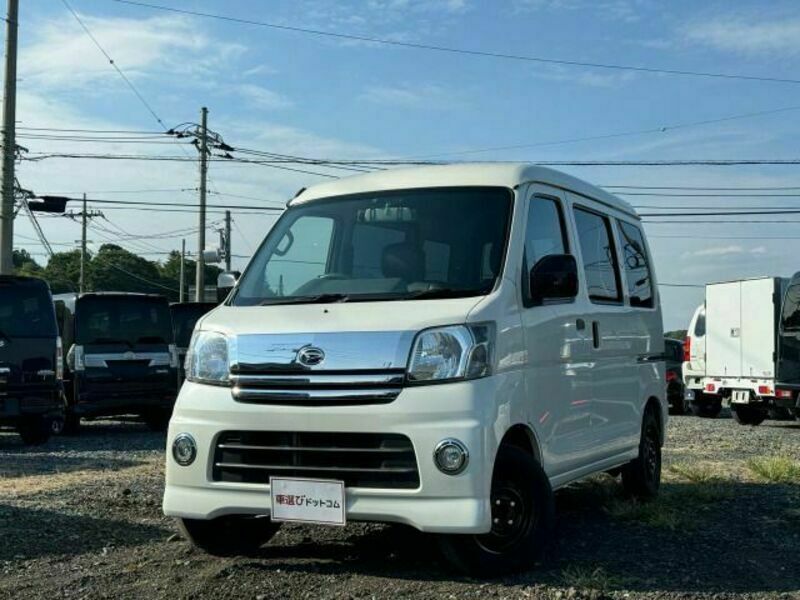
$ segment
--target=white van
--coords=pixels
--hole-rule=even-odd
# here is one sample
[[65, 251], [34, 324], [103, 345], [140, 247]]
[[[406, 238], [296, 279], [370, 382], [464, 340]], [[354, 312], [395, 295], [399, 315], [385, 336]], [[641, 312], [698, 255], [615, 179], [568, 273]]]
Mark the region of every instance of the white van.
[[706, 358], [706, 308], [705, 303], [697, 307], [689, 324], [684, 342], [684, 360], [682, 368], [687, 397], [691, 402], [692, 412], [698, 416], [712, 418], [718, 416], [721, 411], [722, 405], [721, 398], [716, 395], [705, 394]]
[[655, 277], [639, 218], [628, 204], [599, 189], [564, 174], [535, 166], [507, 164], [442, 166], [386, 171], [314, 186], [299, 193], [265, 239], [226, 301], [198, 322], [187, 357], [186, 376], [169, 428], [164, 509], [197, 547], [219, 554], [253, 551], [269, 539], [284, 520], [344, 526], [347, 520], [403, 523], [438, 536], [447, 559], [470, 574], [493, 575], [529, 566], [546, 544], [553, 519], [553, 491], [592, 473], [620, 470], [627, 490], [644, 498], [658, 493], [666, 412], [662, 319]]

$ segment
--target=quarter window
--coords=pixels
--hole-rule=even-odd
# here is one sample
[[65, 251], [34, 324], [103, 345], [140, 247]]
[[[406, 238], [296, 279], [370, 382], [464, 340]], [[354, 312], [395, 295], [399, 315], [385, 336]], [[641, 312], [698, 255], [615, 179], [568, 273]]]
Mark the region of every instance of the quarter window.
[[539, 196], [531, 198], [529, 205], [524, 252], [523, 289], [526, 299], [530, 298], [529, 288], [530, 272], [537, 262], [546, 256], [556, 254], [564, 254], [568, 252], [568, 244], [563, 217], [559, 203], [553, 199]]
[[627, 289], [631, 306], [653, 308], [654, 302], [651, 272], [643, 236], [640, 229], [636, 226], [627, 222], [618, 221], [621, 235], [622, 255], [625, 266]]
[[603, 302], [621, 302], [619, 270], [608, 218], [593, 212], [582, 209], [576, 207], [575, 216], [578, 238], [580, 244], [588, 290], [589, 298], [594, 301]]

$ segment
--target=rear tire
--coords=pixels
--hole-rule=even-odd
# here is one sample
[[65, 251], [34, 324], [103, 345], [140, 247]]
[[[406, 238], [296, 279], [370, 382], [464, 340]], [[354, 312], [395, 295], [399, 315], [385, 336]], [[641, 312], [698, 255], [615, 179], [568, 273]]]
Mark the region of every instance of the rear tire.
[[178, 527], [185, 538], [194, 546], [211, 555], [220, 556], [252, 555], [278, 532], [281, 524], [273, 523], [268, 517], [260, 517], [237, 515], [231, 515], [208, 520], [186, 519], [178, 519]]
[[743, 405], [741, 406], [732, 407], [731, 411], [735, 421], [741, 425], [745, 425], [756, 426], [761, 424], [766, 419], [768, 411], [761, 408]]
[[626, 493], [641, 500], [649, 500], [657, 496], [660, 487], [661, 473], [661, 428], [659, 420], [653, 408], [648, 408], [644, 414], [637, 458], [623, 467], [622, 472], [622, 482]]
[[722, 409], [722, 402], [721, 398], [710, 399], [701, 397], [700, 399], [691, 402], [691, 407], [692, 413], [696, 416], [704, 418], [714, 418], [718, 417]]
[[51, 418], [43, 416], [29, 417], [22, 419], [17, 427], [17, 431], [26, 445], [39, 445], [45, 443], [51, 437]]
[[171, 411], [160, 409], [145, 413], [141, 415], [148, 428], [152, 431], [159, 432], [163, 432], [167, 430], [170, 418], [171, 418]]
[[443, 556], [451, 566], [465, 574], [483, 577], [494, 577], [532, 567], [535, 561], [541, 557], [550, 540], [554, 522], [554, 502], [549, 480], [540, 465], [530, 454], [519, 448], [504, 444], [499, 448], [493, 473], [491, 495], [492, 529], [488, 534], [474, 535], [443, 534], [437, 537]]
[[64, 418], [64, 423], [62, 431], [62, 435], [69, 435], [73, 436], [78, 434], [80, 431], [81, 424], [79, 416], [71, 412], [67, 412]]

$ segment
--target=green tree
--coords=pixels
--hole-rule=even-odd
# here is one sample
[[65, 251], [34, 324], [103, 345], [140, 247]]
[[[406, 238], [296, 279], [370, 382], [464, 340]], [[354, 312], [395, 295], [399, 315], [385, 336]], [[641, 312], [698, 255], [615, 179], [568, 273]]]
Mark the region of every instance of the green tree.
[[[159, 267], [162, 284], [172, 288], [178, 289], [180, 282], [180, 252], [176, 251], [172, 251], [164, 262]], [[195, 279], [196, 263], [194, 260], [186, 259], [184, 268], [185, 286], [188, 294], [188, 285], [194, 285]], [[223, 271], [218, 266], [206, 264], [204, 267], [205, 281], [207, 286], [216, 285], [217, 277]], [[174, 299], [178, 299], [176, 293]]]
[[123, 248], [114, 244], [103, 244], [90, 262], [88, 270], [91, 289], [95, 291], [120, 291], [154, 293], [167, 293], [168, 291], [162, 283], [158, 265]]
[[30, 254], [26, 249], [14, 249], [12, 256], [12, 260], [15, 273], [19, 275], [42, 277], [43, 273], [43, 269]]
[[80, 250], [71, 250], [71, 251], [55, 253], [50, 259], [43, 272], [43, 276], [49, 283], [53, 293], [60, 293], [72, 291], [76, 291], [79, 289], [80, 267]]

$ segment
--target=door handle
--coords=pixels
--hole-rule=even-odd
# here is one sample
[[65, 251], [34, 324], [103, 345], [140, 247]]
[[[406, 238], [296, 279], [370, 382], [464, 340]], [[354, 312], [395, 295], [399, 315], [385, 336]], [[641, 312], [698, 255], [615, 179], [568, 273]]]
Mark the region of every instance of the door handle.
[[592, 328], [593, 344], [594, 348], [599, 348], [600, 344], [599, 325], [597, 321], [592, 321]]
[[577, 319], [576, 322], [576, 330], [581, 331], [585, 330], [586, 325], [584, 319]]

